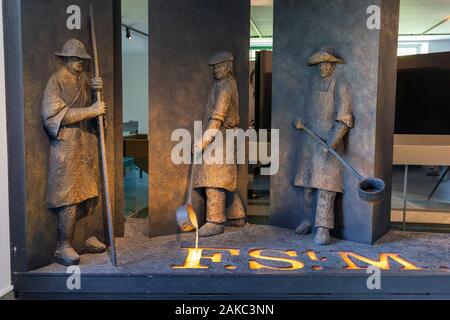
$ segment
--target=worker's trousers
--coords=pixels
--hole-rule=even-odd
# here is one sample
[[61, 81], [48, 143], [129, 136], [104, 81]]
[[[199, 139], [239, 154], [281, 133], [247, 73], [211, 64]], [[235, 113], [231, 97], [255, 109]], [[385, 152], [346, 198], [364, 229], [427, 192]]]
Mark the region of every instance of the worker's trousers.
[[206, 194], [206, 218], [207, 222], [219, 224], [225, 223], [228, 220], [236, 220], [245, 218], [245, 212], [240, 198], [237, 193], [229, 193], [230, 199], [231, 204], [227, 208], [226, 203], [227, 191], [223, 189], [217, 188], [205, 188]]
[[[320, 227], [328, 229], [334, 229], [335, 225], [335, 202], [337, 193], [323, 190], [317, 190], [318, 194], [315, 225], [316, 228]], [[312, 200], [313, 194], [314, 189], [305, 189], [306, 196]]]

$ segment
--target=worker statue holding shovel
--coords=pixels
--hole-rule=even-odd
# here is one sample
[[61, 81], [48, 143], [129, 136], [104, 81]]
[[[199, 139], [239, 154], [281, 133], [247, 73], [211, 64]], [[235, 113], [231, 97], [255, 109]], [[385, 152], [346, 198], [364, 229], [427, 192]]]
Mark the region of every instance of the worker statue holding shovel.
[[[239, 107], [239, 98], [236, 80], [233, 75], [233, 65], [234, 57], [229, 52], [220, 52], [212, 57], [209, 63], [212, 69], [215, 81], [214, 85], [210, 93], [203, 120], [203, 136], [201, 141], [197, 142], [193, 149], [194, 154], [199, 155], [203, 152], [207, 153], [209, 148], [213, 148], [215, 153], [222, 153], [224, 163], [208, 163], [204, 159], [202, 164], [193, 166], [193, 188], [198, 189], [204, 189], [206, 196], [206, 224], [199, 229], [199, 237], [209, 237], [224, 233], [224, 225], [227, 221], [231, 226], [240, 227], [245, 227], [245, 212], [239, 195], [236, 191], [238, 170], [237, 163], [225, 163], [227, 158], [227, 152], [231, 152], [226, 145], [226, 130], [235, 130], [240, 124]], [[216, 139], [224, 139], [222, 147], [215, 144], [214, 149], [211, 145]], [[222, 135], [211, 133], [220, 131]], [[236, 158], [234, 153], [233, 158]]]
[[[339, 153], [343, 152], [343, 139], [353, 127], [354, 121], [351, 98], [347, 88], [334, 73], [337, 64], [345, 64], [344, 60], [337, 55], [333, 48], [325, 47], [313, 55], [309, 60], [309, 66], [319, 66], [320, 77], [315, 78], [311, 83], [311, 95], [308, 100], [304, 119], [295, 119], [295, 127], [300, 130], [308, 131], [325, 142], [330, 149]], [[334, 229], [334, 214], [335, 200], [338, 193], [343, 193], [342, 164], [322, 145], [310, 137], [306, 137], [300, 151], [300, 160], [293, 185], [304, 188], [306, 210], [313, 212], [312, 207], [314, 192], [317, 191], [317, 204], [315, 225], [316, 231], [315, 242], [320, 245], [326, 245], [331, 243], [330, 230]], [[305, 219], [295, 231], [302, 235], [311, 233], [312, 225], [311, 221]], [[310, 128], [305, 129], [305, 125]]]
[[[58, 215], [59, 242], [55, 255], [57, 262], [67, 266], [80, 264], [80, 257], [73, 247], [72, 242], [77, 221], [83, 216], [92, 213], [95, 208], [99, 195], [99, 162], [97, 133], [98, 125], [95, 119], [105, 114], [105, 104], [101, 102], [92, 103], [92, 91], [101, 91], [103, 87], [103, 79], [96, 77], [89, 81], [83, 70], [84, 63], [92, 58], [87, 53], [84, 45], [78, 39], [71, 39], [65, 43], [62, 51], [55, 54], [65, 63], [57, 72], [52, 75], [47, 85], [42, 104], [42, 112], [43, 122], [51, 141], [48, 175], [48, 187], [47, 206]], [[106, 246], [93, 236], [86, 241], [84, 252], [89, 253], [100, 253], [105, 252]]]

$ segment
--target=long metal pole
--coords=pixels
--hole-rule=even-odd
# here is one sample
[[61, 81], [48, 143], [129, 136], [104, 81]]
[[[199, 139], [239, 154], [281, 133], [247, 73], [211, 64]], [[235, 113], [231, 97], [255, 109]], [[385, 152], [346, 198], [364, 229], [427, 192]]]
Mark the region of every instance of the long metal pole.
[[256, 24], [252, 18], [250, 18], [250, 21], [252, 26], [258, 35], [259, 38], [263, 38], [263, 36], [260, 31]]
[[437, 183], [434, 187], [432, 191], [427, 199], [427, 201], [430, 201], [439, 187], [447, 176], [450, 170], [450, 167], [447, 167], [444, 172], [440, 177]]
[[403, 201], [403, 231], [407, 231], [407, 208], [408, 190], [408, 176], [409, 166], [405, 164], [404, 181]]
[[[108, 173], [106, 153], [106, 148], [104, 126], [104, 117], [100, 116], [98, 119], [100, 140], [100, 144], [102, 164], [102, 170], [103, 174], [107, 216], [108, 230], [110, 245], [111, 257], [113, 265], [117, 268], [117, 263], [115, 243], [114, 225], [113, 218], [110, 201], [110, 195]], [[90, 6], [90, 25], [92, 41], [93, 52], [94, 68], [94, 76], [98, 78], [100, 74], [99, 70], [99, 66], [97, 46], [94, 15], [92, 4]], [[102, 93], [100, 91], [96, 91], [96, 99], [98, 103], [103, 101]]]
[[345, 160], [334, 150], [325, 143], [321, 138], [317, 136], [318, 135], [308, 128], [302, 125], [302, 129], [309, 135], [313, 138], [320, 144], [329, 152], [339, 160], [343, 166], [347, 168], [355, 177], [360, 183], [365, 178], [358, 172]]

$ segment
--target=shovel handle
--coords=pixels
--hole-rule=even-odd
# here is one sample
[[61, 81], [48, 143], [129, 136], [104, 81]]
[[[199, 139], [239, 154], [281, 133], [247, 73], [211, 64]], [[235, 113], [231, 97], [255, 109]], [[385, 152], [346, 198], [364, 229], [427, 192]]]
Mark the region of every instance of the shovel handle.
[[192, 205], [192, 201], [193, 183], [193, 168], [194, 164], [193, 163], [190, 165], [189, 176], [189, 186], [188, 190], [187, 205]]
[[303, 130], [309, 135], [322, 145], [325, 149], [333, 155], [341, 162], [343, 166], [347, 168], [357, 179], [360, 182], [364, 180], [364, 177], [360, 174], [345, 160], [333, 149], [323, 140], [315, 133], [304, 125], [305, 124], [301, 124], [301, 128], [299, 129]]
[[187, 205], [192, 205], [192, 201], [193, 183], [193, 177], [194, 179], [193, 172], [194, 164], [195, 162], [194, 157], [201, 153], [202, 152], [198, 152], [196, 153], [192, 152], [191, 155], [191, 162], [189, 173], [189, 183], [187, 199]]
[[[101, 116], [98, 117], [100, 141], [100, 146], [104, 184], [106, 208], [106, 215], [108, 227], [108, 234], [110, 245], [112, 264], [116, 267], [118, 266], [117, 261], [116, 248], [115, 243], [114, 220], [112, 210], [110, 195], [108, 172], [107, 163], [107, 158], [104, 123], [105, 118]], [[100, 76], [99, 68], [99, 64], [96, 35], [94, 13], [92, 3], [89, 8], [90, 26], [91, 36], [93, 51], [94, 73], [95, 78]], [[102, 92], [96, 91], [96, 102], [103, 102]]]

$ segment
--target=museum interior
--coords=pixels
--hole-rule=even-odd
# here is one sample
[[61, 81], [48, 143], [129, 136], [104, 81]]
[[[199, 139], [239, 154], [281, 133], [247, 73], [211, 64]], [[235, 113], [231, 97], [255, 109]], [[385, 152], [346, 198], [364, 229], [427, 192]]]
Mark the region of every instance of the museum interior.
[[[3, 0], [1, 9], [0, 92], [0, 178], [0, 299], [112, 298], [149, 299], [164, 297], [272, 297], [329, 295], [343, 298], [436, 296], [450, 298], [450, 58], [450, 0], [69, 0]], [[231, 163], [192, 163], [197, 154], [214, 158], [229, 153], [228, 132], [243, 132]], [[388, 276], [379, 290], [366, 287], [367, 272], [372, 266]], [[83, 288], [70, 287], [66, 278], [74, 272], [80, 272]], [[50, 9], [57, 18], [44, 19]]]

